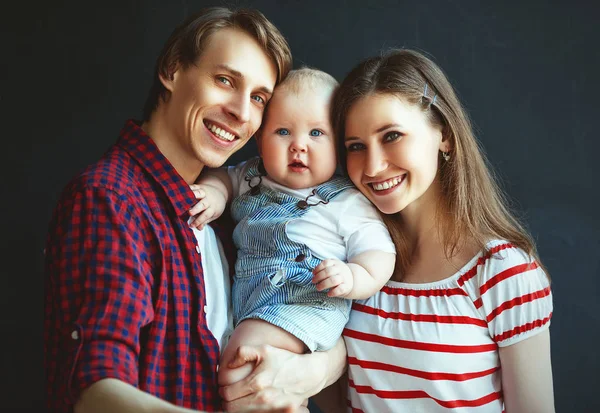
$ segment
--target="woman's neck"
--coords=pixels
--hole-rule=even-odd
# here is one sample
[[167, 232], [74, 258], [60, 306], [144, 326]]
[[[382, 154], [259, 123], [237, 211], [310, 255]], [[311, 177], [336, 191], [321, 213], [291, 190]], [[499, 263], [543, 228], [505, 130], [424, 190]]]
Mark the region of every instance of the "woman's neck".
[[439, 195], [420, 202], [415, 202], [401, 212], [399, 217], [402, 229], [411, 247], [412, 254], [410, 260], [410, 264], [405, 273], [401, 275], [401, 281], [412, 283], [428, 283], [438, 281], [452, 276], [470, 260], [478, 252], [472, 241], [467, 239], [461, 240], [462, 247], [451, 257], [446, 256], [447, 251], [441, 219], [453, 219], [446, 211]]

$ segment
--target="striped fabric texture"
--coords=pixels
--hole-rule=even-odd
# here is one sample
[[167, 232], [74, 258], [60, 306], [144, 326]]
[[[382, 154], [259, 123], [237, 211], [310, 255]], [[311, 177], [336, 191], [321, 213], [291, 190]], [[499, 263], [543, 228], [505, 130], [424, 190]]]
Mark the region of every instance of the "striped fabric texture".
[[219, 349], [218, 344], [208, 328], [203, 309], [206, 303], [203, 274], [199, 249], [192, 231], [187, 225], [188, 211], [197, 201], [189, 187], [151, 140], [134, 121], [127, 121], [118, 142], [96, 163], [89, 167], [66, 187], [55, 210], [47, 237], [45, 267], [44, 359], [46, 372], [46, 394], [48, 410], [54, 412], [70, 412], [81, 391], [100, 379], [116, 378], [158, 397], [178, 405], [206, 411], [215, 411], [221, 408], [216, 377]]
[[[351, 301], [338, 297], [328, 297], [326, 293], [317, 291], [312, 281], [312, 269], [321, 262], [306, 245], [289, 239], [286, 232], [288, 223], [303, 216], [311, 208], [319, 208], [320, 204], [314, 201], [306, 209], [298, 206], [300, 199], [261, 185], [257, 193], [249, 191], [235, 198], [230, 209], [237, 224], [233, 233], [233, 239], [238, 250], [232, 294], [234, 320], [236, 324], [248, 318], [264, 320], [285, 330], [304, 342], [310, 351], [330, 349], [337, 342], [348, 319]], [[352, 184], [347, 179], [337, 177], [316, 187], [316, 198], [328, 202], [347, 189], [352, 188]], [[253, 159], [247, 171], [247, 177], [250, 181], [258, 176], [258, 159]]]
[[353, 412], [377, 412], [446, 413], [454, 410], [463, 413], [499, 413], [504, 411], [501, 383], [501, 373], [498, 348], [516, 343], [538, 333], [549, 326], [553, 308], [549, 280], [539, 265], [521, 250], [504, 241], [496, 240], [488, 244], [488, 253], [479, 254], [453, 276], [437, 282], [425, 284], [413, 284], [390, 281], [375, 296], [354, 303], [349, 321], [343, 333], [348, 351], [349, 374], [348, 409]]

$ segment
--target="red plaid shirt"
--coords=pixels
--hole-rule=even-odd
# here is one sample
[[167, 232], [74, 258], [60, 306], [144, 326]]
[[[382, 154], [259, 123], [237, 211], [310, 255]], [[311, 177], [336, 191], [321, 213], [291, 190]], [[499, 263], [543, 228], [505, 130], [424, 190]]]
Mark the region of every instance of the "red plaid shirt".
[[219, 410], [221, 406], [216, 375], [219, 352], [218, 343], [208, 329], [204, 311], [205, 299], [204, 276], [197, 242], [187, 223], [188, 211], [196, 202], [192, 191], [152, 141], [134, 121], [128, 121], [122, 130], [119, 141], [96, 163], [89, 167], [66, 187], [59, 201], [50, 225], [46, 249], [44, 348], [46, 375], [47, 406], [53, 412], [70, 412], [81, 391], [100, 379], [116, 378], [151, 394], [180, 406], [209, 411]]

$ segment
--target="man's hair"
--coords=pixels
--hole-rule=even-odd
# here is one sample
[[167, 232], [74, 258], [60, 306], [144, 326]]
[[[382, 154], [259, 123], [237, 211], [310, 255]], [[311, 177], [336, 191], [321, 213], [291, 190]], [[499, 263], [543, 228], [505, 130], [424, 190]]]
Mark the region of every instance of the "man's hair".
[[143, 109], [143, 120], [147, 121], [158, 106], [161, 100], [166, 98], [168, 92], [160, 80], [160, 75], [169, 79], [177, 68], [186, 68], [195, 63], [202, 53], [209, 37], [217, 31], [226, 28], [231, 28], [243, 31], [255, 39], [273, 62], [277, 69], [277, 84], [286, 77], [292, 65], [292, 57], [288, 43], [276, 27], [259, 11], [250, 9], [231, 10], [223, 7], [215, 7], [205, 9], [191, 16], [173, 31], [157, 59], [153, 77], [153, 83]]

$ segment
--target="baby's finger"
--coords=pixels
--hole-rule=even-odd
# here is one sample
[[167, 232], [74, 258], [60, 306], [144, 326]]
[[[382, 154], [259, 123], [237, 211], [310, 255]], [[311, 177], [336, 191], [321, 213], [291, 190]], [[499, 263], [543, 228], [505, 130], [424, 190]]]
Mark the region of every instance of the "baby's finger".
[[190, 187], [196, 198], [197, 199], [203, 199], [206, 195], [205, 191], [199, 187], [197, 188], [193, 188], [193, 185]]
[[338, 273], [335, 269], [334, 267], [329, 267], [323, 268], [315, 273], [318, 267], [313, 270], [313, 274], [312, 282], [313, 284], [317, 284], [330, 277]]
[[330, 259], [328, 259], [320, 262], [313, 270], [313, 274], [315, 274], [325, 269], [335, 265], [335, 261]]
[[209, 205], [204, 201], [200, 201], [195, 205], [191, 208], [189, 212], [191, 216], [194, 216], [199, 214], [209, 208]]
[[327, 278], [316, 285], [316, 287], [317, 291], [321, 291], [332, 288], [337, 287], [342, 281], [341, 277], [340, 276], [336, 274]]
[[346, 296], [350, 291], [350, 290], [349, 286], [345, 283], [341, 283], [341, 284], [334, 288], [330, 290], [327, 294], [329, 297], [335, 297]]
[[202, 229], [204, 225], [211, 221], [212, 216], [211, 218], [210, 214], [204, 212], [200, 214], [192, 221], [192, 222], [191, 226], [196, 228], [200, 230]]

